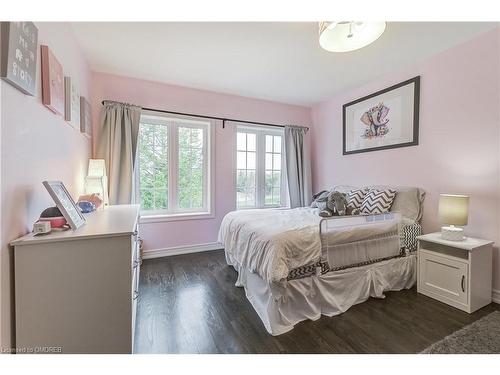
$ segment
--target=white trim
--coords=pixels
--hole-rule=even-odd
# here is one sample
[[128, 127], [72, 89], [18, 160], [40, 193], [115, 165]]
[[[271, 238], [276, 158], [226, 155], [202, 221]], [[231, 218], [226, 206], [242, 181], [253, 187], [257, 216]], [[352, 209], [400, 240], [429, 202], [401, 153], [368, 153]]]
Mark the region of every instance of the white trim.
[[216, 243], [208, 243], [206, 244], [192, 245], [184, 246], [180, 246], [161, 249], [156, 249], [145, 251], [143, 252], [142, 257], [144, 259], [148, 259], [164, 257], [176, 255], [187, 254], [209, 251], [219, 250], [223, 249], [223, 245]]
[[500, 290], [498, 290], [492, 289], [492, 302], [499, 304], [500, 304]]
[[163, 214], [151, 215], [143, 214], [149, 211], [141, 211], [140, 223], [143, 224], [164, 222], [181, 221], [196, 220], [211, 219], [215, 219], [215, 214], [207, 212], [197, 212], [189, 213], [189, 212], [173, 214]]

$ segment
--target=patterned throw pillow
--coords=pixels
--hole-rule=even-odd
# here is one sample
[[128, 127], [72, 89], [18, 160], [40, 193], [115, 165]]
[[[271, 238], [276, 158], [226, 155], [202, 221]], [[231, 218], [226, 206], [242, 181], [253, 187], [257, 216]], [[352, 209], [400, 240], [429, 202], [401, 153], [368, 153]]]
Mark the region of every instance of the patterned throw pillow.
[[369, 189], [365, 188], [360, 188], [362, 189], [354, 189], [348, 192], [347, 193], [347, 210], [350, 212], [357, 209], [358, 210], [360, 209], [364, 199]]
[[377, 214], [384, 213], [389, 211], [396, 195], [396, 191], [392, 189], [387, 189], [381, 190], [375, 189], [371, 189], [366, 195], [363, 200], [360, 210], [362, 214]]

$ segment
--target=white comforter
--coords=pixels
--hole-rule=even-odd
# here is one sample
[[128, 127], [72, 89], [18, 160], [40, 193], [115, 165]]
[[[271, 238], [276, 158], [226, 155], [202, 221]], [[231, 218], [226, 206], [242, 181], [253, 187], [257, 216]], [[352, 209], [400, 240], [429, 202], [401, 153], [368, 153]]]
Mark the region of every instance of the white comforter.
[[[218, 238], [219, 242], [223, 244], [228, 262], [236, 267], [245, 267], [250, 271], [258, 274], [269, 283], [282, 281], [287, 277], [290, 270], [298, 267], [316, 262], [321, 259], [321, 243], [319, 231], [319, 224], [321, 220], [317, 208], [305, 207], [285, 210], [281, 209], [265, 209], [233, 211], [227, 214], [222, 221]], [[344, 243], [363, 240], [371, 236], [384, 233], [394, 229], [394, 222], [384, 222], [377, 224], [355, 229], [351, 226], [341, 226], [328, 233], [328, 243]]]

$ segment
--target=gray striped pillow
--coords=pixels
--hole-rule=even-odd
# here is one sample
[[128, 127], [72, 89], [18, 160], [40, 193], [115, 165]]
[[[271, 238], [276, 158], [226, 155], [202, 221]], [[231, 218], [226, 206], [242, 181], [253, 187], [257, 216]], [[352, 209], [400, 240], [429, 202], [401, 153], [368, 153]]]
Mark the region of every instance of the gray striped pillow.
[[360, 209], [364, 199], [366, 195], [369, 190], [368, 188], [363, 188], [359, 189], [354, 189], [348, 192], [347, 193], [347, 209], [351, 212], [355, 209]]
[[371, 189], [366, 195], [363, 200], [360, 210], [362, 214], [377, 214], [384, 213], [389, 211], [396, 195], [396, 191], [392, 189], [387, 189], [381, 190], [375, 189]]

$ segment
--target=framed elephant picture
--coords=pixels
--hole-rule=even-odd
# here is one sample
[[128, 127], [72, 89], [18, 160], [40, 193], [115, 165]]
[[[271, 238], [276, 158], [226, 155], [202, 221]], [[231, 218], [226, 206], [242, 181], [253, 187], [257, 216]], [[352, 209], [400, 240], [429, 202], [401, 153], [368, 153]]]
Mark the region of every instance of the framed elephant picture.
[[343, 155], [402, 147], [418, 145], [419, 125], [419, 104], [420, 76], [418, 76], [343, 105]]

